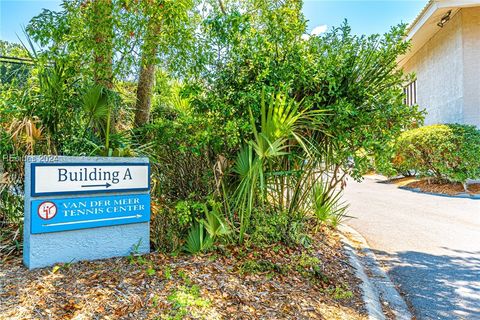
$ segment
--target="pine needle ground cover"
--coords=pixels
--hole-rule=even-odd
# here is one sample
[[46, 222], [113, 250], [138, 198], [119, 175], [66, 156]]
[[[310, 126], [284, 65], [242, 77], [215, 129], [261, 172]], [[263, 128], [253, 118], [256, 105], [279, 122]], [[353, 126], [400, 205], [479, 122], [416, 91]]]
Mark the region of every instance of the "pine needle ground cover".
[[315, 239], [310, 248], [289, 248], [278, 244], [262, 248], [223, 247], [202, 255], [180, 255], [175, 257], [156, 253], [144, 256], [136, 256], [62, 265], [28, 272], [21, 264], [20, 258], [14, 258], [3, 264], [0, 273], [0, 319], [281, 319], [367, 319], [356, 277], [343, 252], [338, 236], [326, 227]]

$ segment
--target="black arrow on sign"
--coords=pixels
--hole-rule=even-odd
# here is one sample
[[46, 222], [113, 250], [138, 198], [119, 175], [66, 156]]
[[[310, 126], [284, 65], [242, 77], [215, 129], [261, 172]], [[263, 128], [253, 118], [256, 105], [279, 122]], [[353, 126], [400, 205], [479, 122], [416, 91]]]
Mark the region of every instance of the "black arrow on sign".
[[107, 182], [106, 184], [89, 185], [84, 185], [80, 186], [83, 188], [96, 187], [104, 187], [108, 188], [112, 185]]

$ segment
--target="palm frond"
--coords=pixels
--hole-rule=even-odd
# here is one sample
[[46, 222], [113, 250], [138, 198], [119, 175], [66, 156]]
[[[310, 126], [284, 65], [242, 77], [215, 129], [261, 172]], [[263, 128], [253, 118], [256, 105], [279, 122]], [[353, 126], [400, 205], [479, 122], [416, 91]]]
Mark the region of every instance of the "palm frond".
[[83, 110], [87, 116], [89, 120], [89, 124], [99, 127], [103, 128], [104, 124], [107, 122], [107, 118], [109, 114], [108, 94], [106, 93], [104, 88], [98, 85], [94, 85], [88, 88], [87, 88], [82, 97], [82, 103]]

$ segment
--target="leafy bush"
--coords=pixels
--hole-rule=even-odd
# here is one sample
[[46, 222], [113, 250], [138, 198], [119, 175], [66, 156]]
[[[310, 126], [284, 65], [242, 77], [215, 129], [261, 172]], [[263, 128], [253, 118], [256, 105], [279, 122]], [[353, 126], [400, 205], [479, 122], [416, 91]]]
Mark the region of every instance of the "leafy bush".
[[238, 180], [233, 183], [234, 189], [231, 203], [232, 211], [238, 213], [238, 218], [230, 217], [238, 227], [238, 241], [243, 242], [245, 235], [249, 229], [253, 214], [259, 210], [278, 214], [286, 213], [289, 226], [295, 215], [305, 215], [304, 205], [311, 187], [311, 182], [315, 180], [314, 170], [317, 166], [315, 159], [309, 155], [311, 150], [307, 150], [308, 128], [314, 132], [318, 113], [300, 109], [299, 104], [283, 94], [271, 95], [268, 105], [262, 97], [260, 124], [257, 130], [256, 120], [250, 111], [250, 119], [254, 137], [238, 152], [236, 160], [232, 170]]
[[289, 217], [287, 212], [272, 212], [268, 213], [259, 211], [253, 214], [251, 226], [249, 232], [250, 237], [248, 238], [249, 242], [260, 246], [269, 245], [280, 242], [289, 245], [295, 245], [299, 244], [307, 246], [311, 242], [306, 230], [307, 220], [304, 216]]
[[445, 124], [443, 125], [434, 125], [426, 126], [404, 132], [399, 138], [396, 144], [396, 153], [392, 163], [400, 172], [411, 170], [416, 170], [420, 176], [432, 177], [436, 180], [441, 181], [459, 182], [465, 184], [467, 179], [480, 179], [480, 131], [473, 126], [454, 124]]
[[[224, 237], [239, 243], [245, 240], [261, 243], [282, 242], [289, 244], [307, 244], [310, 221], [335, 225], [345, 216], [346, 206], [341, 203], [339, 191], [348, 175], [358, 178], [369, 169], [372, 160], [389, 162], [390, 146], [396, 135], [421, 119], [417, 106], [404, 106], [402, 85], [408, 78], [396, 66], [396, 58], [407, 50], [408, 44], [404, 40], [404, 26], [394, 27], [386, 35], [356, 36], [346, 24], [321, 35], [305, 39], [307, 22], [301, 11], [302, 1], [208, 1], [207, 13], [190, 1], [163, 1], [160, 7], [143, 2], [135, 9], [123, 1], [92, 2], [64, 0], [61, 12], [44, 11], [27, 25], [27, 33], [40, 44], [42, 51], [28, 53], [33, 62], [21, 81], [9, 81], [1, 69], [0, 112], [0, 151], [20, 157], [31, 154], [131, 156], [140, 155], [150, 157], [152, 172], [152, 243], [158, 250], [175, 251], [184, 246], [191, 252], [198, 252], [210, 247], [215, 239]], [[142, 70], [158, 70], [155, 88], [146, 101], [152, 101], [149, 123], [132, 130], [138, 93], [152, 91], [140, 82]], [[5, 170], [16, 180], [9, 185], [22, 188], [23, 168], [20, 162], [8, 164]], [[162, 32], [159, 37], [144, 37], [159, 9], [162, 13]], [[154, 46], [153, 55], [159, 59], [141, 59]], [[317, 187], [322, 177], [328, 177], [329, 182]]]
[[209, 140], [211, 136], [207, 130], [212, 130], [207, 125], [206, 120], [200, 116], [171, 113], [172, 120], [166, 117], [159, 118], [153, 123], [138, 129], [134, 133], [137, 144], [146, 146], [146, 150], [152, 162], [154, 188], [153, 192], [170, 204], [183, 199], [202, 200], [214, 191], [213, 164], [209, 150]]
[[23, 197], [11, 192], [15, 190], [9, 190], [5, 188], [5, 185], [2, 185], [0, 180], [0, 260], [8, 258], [11, 254], [20, 253], [22, 247], [23, 227]]
[[187, 200], [180, 200], [175, 206], [175, 215], [177, 216], [178, 222], [180, 228], [186, 228], [190, 227], [192, 222], [198, 217], [198, 213], [202, 208], [202, 204], [195, 202]]
[[163, 252], [174, 252], [181, 248], [182, 244], [194, 222], [202, 216], [203, 207], [203, 203], [202, 203], [187, 199], [178, 201], [175, 205], [167, 205], [164, 203], [155, 203], [152, 208], [151, 241], [154, 248]]
[[[305, 39], [306, 20], [300, 12], [301, 2], [254, 1], [255, 10], [249, 8], [252, 2], [243, 0], [238, 4], [227, 6], [226, 12], [215, 11], [209, 21], [204, 27], [210, 49], [217, 53], [216, 43], [224, 43], [227, 49], [217, 54], [205, 74], [204, 92], [192, 101], [201, 110], [220, 111], [225, 120], [218, 125], [225, 130], [227, 125], [241, 137], [238, 148], [244, 140], [252, 139], [253, 131], [249, 124], [250, 110], [257, 120], [261, 116], [262, 88], [269, 94], [282, 91], [296, 101], [303, 101], [302, 107], [326, 111], [316, 133], [316, 146], [324, 146], [326, 152], [330, 152], [331, 161], [329, 170], [340, 172], [337, 180], [343, 180], [347, 174], [359, 180], [371, 167], [371, 160], [388, 162], [391, 151], [387, 146], [404, 130], [422, 121], [422, 114], [416, 106], [408, 106], [404, 104], [403, 84], [411, 79], [396, 66], [397, 57], [408, 51], [408, 43], [404, 41], [405, 26], [401, 25], [391, 28], [385, 35], [356, 36], [346, 22], [337, 28], [330, 28], [326, 33]], [[197, 56], [203, 61], [204, 56]]]
[[178, 251], [183, 243], [184, 236], [184, 232], [178, 223], [178, 218], [175, 213], [174, 209], [156, 204], [152, 206], [151, 227], [151, 234], [150, 238], [152, 246], [158, 251], [168, 253]]
[[317, 142], [318, 127], [322, 124], [323, 112], [311, 109], [295, 101], [283, 93], [271, 95], [268, 105], [262, 98], [260, 121], [256, 121], [251, 111], [251, 123], [254, 138], [247, 142], [246, 146], [239, 151], [231, 172], [236, 179], [230, 182], [229, 190], [233, 189], [232, 196], [226, 200], [230, 205], [230, 221], [236, 228], [236, 240], [241, 243], [247, 234], [250, 241], [263, 244], [279, 241], [288, 244], [296, 244], [308, 245], [309, 241], [307, 232], [310, 221], [337, 226], [345, 215], [347, 206], [340, 201], [341, 189], [336, 187], [339, 181], [336, 177], [340, 172], [330, 170], [331, 159]]

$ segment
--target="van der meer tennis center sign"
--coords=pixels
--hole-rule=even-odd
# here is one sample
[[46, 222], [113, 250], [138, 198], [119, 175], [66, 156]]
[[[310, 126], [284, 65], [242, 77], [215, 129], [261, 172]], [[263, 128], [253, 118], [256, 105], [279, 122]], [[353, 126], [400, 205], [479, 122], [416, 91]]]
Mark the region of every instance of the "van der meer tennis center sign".
[[140, 253], [149, 252], [150, 191], [149, 163], [147, 158], [101, 158], [79, 157], [38, 157], [28, 157], [25, 169], [24, 264], [31, 269], [51, 265], [55, 263], [97, 259], [128, 255], [134, 248]]

